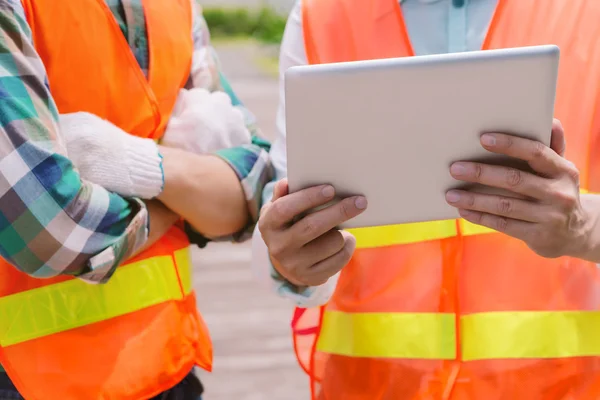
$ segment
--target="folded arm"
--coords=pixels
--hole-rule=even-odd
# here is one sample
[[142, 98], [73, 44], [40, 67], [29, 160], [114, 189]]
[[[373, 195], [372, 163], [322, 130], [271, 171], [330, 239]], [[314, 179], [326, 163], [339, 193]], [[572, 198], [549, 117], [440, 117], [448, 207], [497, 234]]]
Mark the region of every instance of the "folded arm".
[[85, 279], [102, 282], [109, 278], [118, 264], [129, 257], [146, 241], [148, 214], [143, 202], [133, 199], [125, 199], [89, 182], [82, 181], [68, 158], [58, 134], [58, 115], [48, 87], [45, 69], [32, 44], [31, 32], [26, 22], [20, 0], [2, 0], [0, 10], [0, 51], [5, 55], [0, 61], [3, 73], [0, 79], [2, 98], [0, 105], [0, 255], [20, 270], [32, 276], [42, 278], [65, 274], [79, 276]]
[[[257, 221], [259, 210], [262, 204], [262, 193], [264, 187], [272, 177], [272, 169], [269, 157], [270, 143], [262, 138], [254, 116], [242, 103], [235, 93], [224, 75], [215, 51], [210, 42], [210, 35], [206, 22], [196, 1], [192, 0], [195, 18], [193, 28], [194, 50], [190, 78], [186, 85], [187, 88], [202, 88], [212, 91], [222, 91], [228, 94], [234, 107], [238, 108], [244, 116], [245, 124], [252, 136], [252, 142], [245, 145], [216, 151], [215, 157], [207, 158], [203, 165], [212, 169], [200, 169], [187, 175], [186, 180], [181, 189], [188, 187], [194, 182], [211, 182], [214, 191], [204, 195], [218, 200], [213, 206], [204, 207], [204, 199], [202, 211], [199, 207], [193, 207], [193, 195], [186, 199], [170, 196], [166, 192], [161, 198], [170, 209], [182, 211], [187, 210], [183, 216], [197, 232], [216, 240], [245, 240], [249, 237]], [[224, 219], [220, 225], [215, 217], [220, 214]], [[218, 159], [223, 160], [229, 169], [225, 169]], [[205, 214], [211, 213], [211, 218], [206, 218]], [[199, 188], [200, 194], [206, 189]]]
[[[90, 114], [80, 113], [61, 116], [62, 131], [67, 140], [69, 152], [73, 155], [75, 164], [83, 176], [116, 193], [148, 199], [156, 198], [186, 221], [186, 227], [189, 234], [205, 244], [210, 239], [230, 239], [241, 240], [256, 222], [263, 184], [270, 180], [269, 143], [259, 138], [253, 116], [241, 104], [220, 72], [214, 50], [210, 45], [207, 27], [201, 14], [197, 12], [193, 31], [195, 47], [193, 55], [193, 66], [186, 88], [201, 88], [211, 91], [226, 91], [234, 107], [240, 110], [248, 129], [254, 136], [251, 142], [242, 146], [221, 150], [211, 155], [202, 155], [163, 146], [158, 148], [152, 141], [131, 136], [114, 125]], [[162, 173], [159, 164], [151, 154], [160, 151], [162, 159]], [[197, 132], [196, 140], [202, 140], [207, 132]], [[154, 227], [162, 225], [153, 223]]]
[[248, 215], [245, 196], [236, 174], [228, 164], [219, 157], [206, 155], [198, 155], [177, 149], [162, 147], [161, 151], [165, 176], [165, 186], [163, 191], [158, 197], [167, 207], [181, 216], [193, 227], [207, 237], [219, 237], [229, 235], [243, 229], [248, 220]]

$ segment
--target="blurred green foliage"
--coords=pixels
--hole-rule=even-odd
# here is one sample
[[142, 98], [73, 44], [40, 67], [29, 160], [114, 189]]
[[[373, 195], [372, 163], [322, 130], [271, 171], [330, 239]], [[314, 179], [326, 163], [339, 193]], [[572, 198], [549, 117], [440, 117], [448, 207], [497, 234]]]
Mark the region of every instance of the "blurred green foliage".
[[211, 32], [211, 36], [215, 38], [247, 37], [251, 37], [267, 43], [278, 43], [281, 41], [286, 22], [286, 18], [267, 7], [257, 10], [250, 10], [243, 8], [204, 8], [203, 13]]

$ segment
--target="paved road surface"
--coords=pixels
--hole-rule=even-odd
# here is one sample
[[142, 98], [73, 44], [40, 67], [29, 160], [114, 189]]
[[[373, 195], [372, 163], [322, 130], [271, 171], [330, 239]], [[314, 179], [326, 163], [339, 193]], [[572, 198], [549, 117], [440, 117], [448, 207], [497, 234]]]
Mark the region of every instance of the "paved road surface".
[[[249, 242], [241, 245], [219, 244], [210, 246], [206, 249], [194, 252], [194, 284], [199, 300], [199, 306], [211, 330], [215, 349], [214, 373], [201, 375], [207, 389], [206, 400], [309, 400], [307, 379], [297, 365], [293, 353], [289, 328], [291, 307], [255, 283], [249, 270], [250, 252]], [[267, 136], [272, 139], [273, 135], [277, 95], [277, 81], [260, 72], [254, 65], [253, 59], [256, 55], [252, 48], [227, 47], [217, 48], [226, 73], [239, 96], [256, 115]]]

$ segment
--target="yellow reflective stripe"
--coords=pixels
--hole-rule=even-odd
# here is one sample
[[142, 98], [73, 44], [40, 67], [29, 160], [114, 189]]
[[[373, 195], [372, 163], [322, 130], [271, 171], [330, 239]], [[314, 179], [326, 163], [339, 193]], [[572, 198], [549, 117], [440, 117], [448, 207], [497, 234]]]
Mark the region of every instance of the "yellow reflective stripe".
[[[347, 230], [357, 238], [357, 248], [374, 248], [395, 245], [408, 244], [432, 240], [438, 240], [456, 236], [457, 235], [456, 220], [445, 220], [441, 221], [436, 221], [376, 227], [351, 229]], [[459, 219], [459, 224], [462, 235], [467, 236], [483, 234], [495, 233], [498, 231], [479, 225], [477, 225], [463, 219]]]
[[[443, 220], [441, 221], [435, 221], [365, 228], [347, 229], [357, 238], [357, 248], [372, 248], [415, 243], [432, 240], [438, 240], [456, 236], [457, 235], [456, 220]], [[459, 219], [460, 230], [462, 235], [467, 236], [495, 233], [498, 233], [493, 229], [472, 223], [463, 219]], [[581, 194], [589, 193], [584, 189], [580, 189]]]
[[436, 221], [405, 224], [365, 228], [349, 229], [348, 231], [356, 237], [357, 241], [357, 248], [372, 248], [403, 244], [415, 243], [424, 241], [440, 239], [456, 236], [457, 233], [455, 220], [445, 220], [443, 221]]
[[427, 313], [347, 313], [336, 311], [325, 311], [322, 328], [317, 345], [318, 350], [326, 353], [358, 357], [426, 359], [455, 359], [455, 316], [451, 314]]
[[178, 267], [178, 269], [184, 294], [187, 295], [192, 292], [192, 281], [191, 258], [191, 252], [189, 247], [178, 250], [174, 254], [175, 261]]
[[[8, 346], [101, 321], [123, 315], [170, 300], [179, 299], [183, 297], [171, 255], [147, 259], [120, 267], [107, 284], [92, 285], [76, 279], [0, 298], [0, 346]], [[188, 260], [180, 257], [183, 262], [179, 267], [189, 269], [189, 265], [185, 266]]]
[[[394, 245], [409, 244], [432, 240], [438, 240], [456, 236], [457, 235], [456, 220], [445, 220], [441, 221], [436, 221], [396, 225], [376, 227], [351, 229], [347, 230], [357, 238], [357, 248], [374, 248]], [[472, 223], [463, 219], [459, 219], [461, 233], [466, 236], [482, 234], [495, 233], [496, 231], [492, 229]]]
[[600, 311], [565, 311], [563, 312], [495, 312], [476, 314], [462, 317], [461, 322], [462, 344], [462, 359], [468, 361], [486, 359], [519, 358], [552, 358], [600, 355]]
[[[530, 312], [515, 311], [480, 313], [461, 317], [461, 360], [466, 361], [490, 359], [533, 358], [557, 358], [591, 356], [600, 356], [600, 311], [562, 311]], [[455, 359], [455, 318], [453, 314], [405, 313], [345, 313], [337, 311], [326, 311], [317, 347], [320, 352], [356, 357], [385, 358], [445, 359]]]
[[497, 233], [497, 231], [487, 227], [475, 224], [463, 219], [460, 219], [459, 222], [461, 233], [464, 236], [478, 235], [482, 234]]

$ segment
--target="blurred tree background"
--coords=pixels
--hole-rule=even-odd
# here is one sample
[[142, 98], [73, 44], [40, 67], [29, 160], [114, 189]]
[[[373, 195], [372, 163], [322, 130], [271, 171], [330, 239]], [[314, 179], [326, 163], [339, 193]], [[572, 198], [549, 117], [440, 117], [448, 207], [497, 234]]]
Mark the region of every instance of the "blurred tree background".
[[216, 39], [225, 38], [252, 38], [270, 44], [280, 43], [285, 26], [286, 16], [267, 6], [257, 9], [226, 7], [204, 7], [204, 16], [211, 31], [212, 37]]
[[278, 77], [278, 63], [279, 47], [283, 34], [288, 14], [296, 0], [196, 0], [203, 10], [204, 16], [210, 29], [212, 41], [220, 47], [243, 46], [247, 48], [253, 48], [252, 62], [262, 71], [273, 77]]

